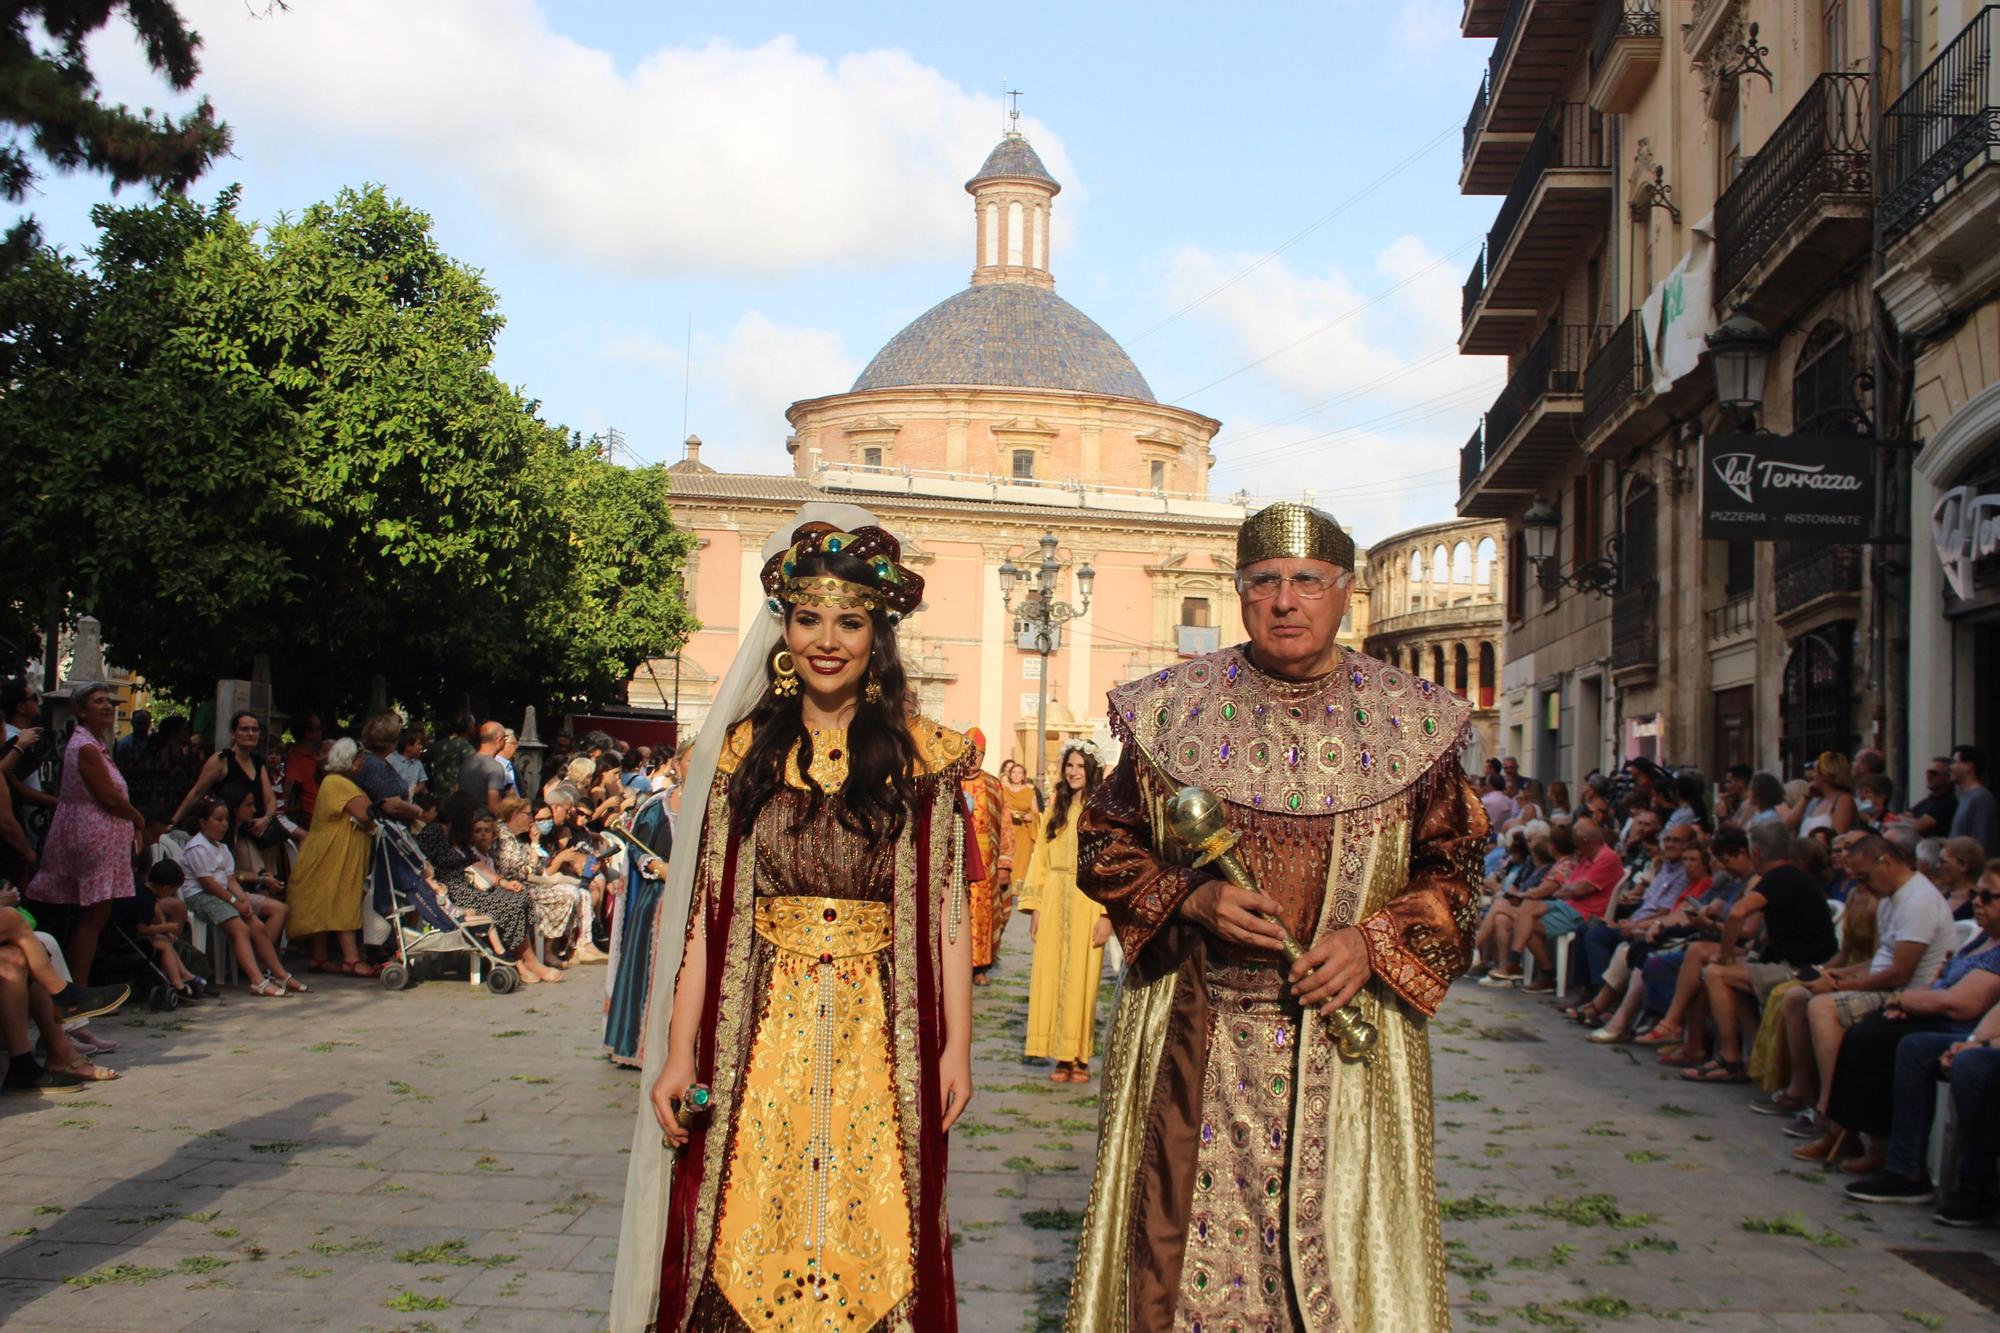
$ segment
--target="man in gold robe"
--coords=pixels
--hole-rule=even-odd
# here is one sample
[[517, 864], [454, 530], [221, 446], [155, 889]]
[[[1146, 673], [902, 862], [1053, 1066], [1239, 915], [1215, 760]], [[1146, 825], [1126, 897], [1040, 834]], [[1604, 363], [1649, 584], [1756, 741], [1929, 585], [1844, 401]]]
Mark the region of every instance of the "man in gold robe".
[[[1458, 762], [1471, 705], [1440, 687], [1336, 644], [1353, 570], [1353, 541], [1326, 513], [1282, 503], [1254, 514], [1239, 531], [1236, 582], [1250, 642], [1163, 670], [1111, 692], [1111, 726], [1125, 748], [1082, 816], [1079, 885], [1105, 906], [1130, 962], [1106, 1059], [1098, 1155], [1066, 1325], [1074, 1333], [1148, 1333], [1225, 1328], [1413, 1333], [1450, 1326], [1433, 1168], [1433, 1129], [1426, 1022], [1469, 961], [1478, 866], [1489, 822]], [[1170, 833], [1167, 804], [1184, 785], [1219, 796], [1256, 893], [1227, 883]], [[1344, 1061], [1328, 1017], [1351, 1002], [1380, 1035], [1366, 1059]], [[1287, 932], [1306, 947], [1291, 965], [1280, 949]]]

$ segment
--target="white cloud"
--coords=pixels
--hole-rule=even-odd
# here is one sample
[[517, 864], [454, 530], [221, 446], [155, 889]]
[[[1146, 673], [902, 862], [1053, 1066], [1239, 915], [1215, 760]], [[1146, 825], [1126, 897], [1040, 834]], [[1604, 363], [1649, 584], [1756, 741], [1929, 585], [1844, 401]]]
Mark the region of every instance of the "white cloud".
[[[622, 69], [613, 56], [556, 32], [533, 0], [367, 0], [301, 5], [263, 18], [237, 0], [186, 0], [182, 10], [204, 37], [202, 91], [237, 129], [240, 153], [403, 159], [477, 195], [519, 245], [561, 249], [583, 262], [631, 275], [713, 267], [775, 273], [832, 265], [889, 265], [971, 251], [970, 204], [960, 188], [999, 137], [999, 99], [971, 93], [902, 50], [873, 50], [828, 59], [782, 36], [752, 48], [723, 42], [653, 49]], [[160, 89], [129, 49], [99, 59], [113, 95], [158, 102]], [[1059, 180], [1072, 175], [1060, 141], [1030, 121], [1030, 137]]]
[[[789, 430], [783, 414], [792, 401], [846, 391], [861, 368], [846, 352], [838, 333], [824, 329], [778, 324], [755, 310], [746, 312], [722, 338], [699, 334], [694, 341], [689, 389], [694, 432], [705, 437], [704, 461], [724, 470], [781, 471], [788, 461], [778, 447]], [[682, 349], [644, 331], [625, 331], [605, 338], [600, 350], [607, 360], [635, 363], [654, 371], [665, 395], [677, 394], [690, 367]], [[670, 448], [646, 447], [645, 454], [673, 462], [681, 453], [677, 440]]]

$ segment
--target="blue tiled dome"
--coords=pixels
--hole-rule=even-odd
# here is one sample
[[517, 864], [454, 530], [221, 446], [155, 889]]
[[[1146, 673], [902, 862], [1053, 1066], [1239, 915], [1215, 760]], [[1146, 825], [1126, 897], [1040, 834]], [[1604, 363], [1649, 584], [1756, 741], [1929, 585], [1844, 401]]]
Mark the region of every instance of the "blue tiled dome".
[[970, 287], [933, 307], [890, 340], [853, 384], [854, 391], [907, 386], [998, 386], [1075, 391], [1157, 402], [1143, 375], [1122, 348], [1094, 321], [1047, 288], [1021, 283], [994, 283]]
[[986, 180], [999, 177], [1026, 178], [1042, 181], [1054, 187], [1053, 193], [1060, 193], [1060, 187], [1026, 139], [1016, 134], [1009, 134], [993, 149], [979, 170], [965, 187], [969, 190]]

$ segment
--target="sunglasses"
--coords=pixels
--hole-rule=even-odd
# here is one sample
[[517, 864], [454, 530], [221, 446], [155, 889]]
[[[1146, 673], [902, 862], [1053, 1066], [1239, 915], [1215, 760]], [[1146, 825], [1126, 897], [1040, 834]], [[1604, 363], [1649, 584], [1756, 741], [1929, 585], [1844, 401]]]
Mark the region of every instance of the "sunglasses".
[[1980, 890], [1971, 895], [1974, 900], [1982, 904], [1991, 904], [1995, 902], [2000, 902], [2000, 891], [1994, 891]]

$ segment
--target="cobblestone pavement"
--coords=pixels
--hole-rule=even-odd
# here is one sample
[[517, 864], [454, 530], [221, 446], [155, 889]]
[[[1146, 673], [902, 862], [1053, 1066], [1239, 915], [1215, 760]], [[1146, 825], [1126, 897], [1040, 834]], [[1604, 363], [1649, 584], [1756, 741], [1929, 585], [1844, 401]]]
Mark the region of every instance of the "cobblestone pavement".
[[[577, 969], [565, 983], [501, 998], [442, 980], [389, 996], [370, 983], [326, 977], [318, 995], [280, 1002], [238, 998], [158, 1016], [140, 1009], [99, 1024], [124, 1047], [108, 1060], [127, 1076], [70, 1097], [0, 1101], [0, 1140], [8, 1147], [0, 1212], [0, 1325], [73, 1329], [601, 1329], [638, 1077], [604, 1063], [596, 1041], [602, 969]], [[1660, 1077], [1647, 1055], [1590, 1048], [1542, 1002], [1460, 984], [1436, 1027], [1440, 1190], [1446, 1201], [1457, 1327], [1898, 1330], [1993, 1327], [1994, 1315], [1889, 1253], [1890, 1246], [2000, 1252], [2000, 1233], [1938, 1229], [1925, 1209], [1850, 1206], [1819, 1173], [1796, 1168], [1774, 1123], [1744, 1112], [1742, 1089], [1696, 1087]], [[1095, 1085], [1058, 1086], [1018, 1056], [1025, 1013], [1026, 927], [1016, 920], [993, 985], [976, 992], [978, 1096], [954, 1142], [951, 1200], [963, 1321], [967, 1333], [1058, 1328], [1094, 1144]]]

